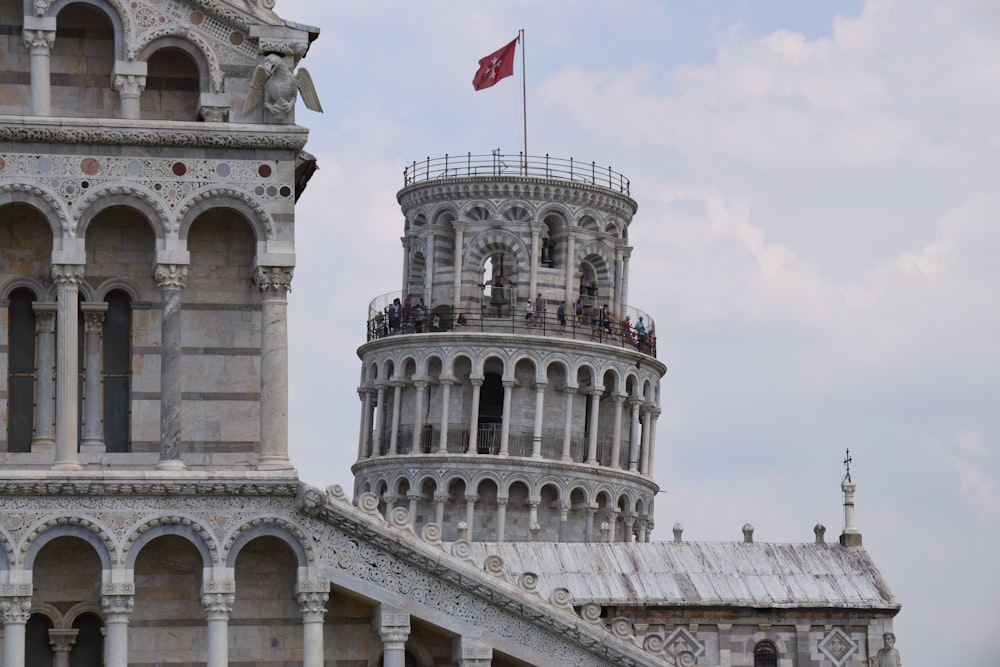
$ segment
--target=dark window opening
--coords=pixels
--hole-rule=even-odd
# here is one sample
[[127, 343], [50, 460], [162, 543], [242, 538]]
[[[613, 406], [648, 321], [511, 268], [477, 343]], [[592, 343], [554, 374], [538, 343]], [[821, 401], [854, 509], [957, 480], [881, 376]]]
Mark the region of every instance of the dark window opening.
[[113, 291], [107, 295], [108, 308], [105, 314], [103, 334], [104, 435], [106, 450], [110, 452], [130, 452], [129, 426], [130, 422], [131, 340], [131, 302], [127, 294], [120, 291]]
[[35, 317], [33, 307], [34, 296], [29, 290], [17, 290], [11, 295], [8, 313], [9, 320], [8, 343], [8, 452], [30, 452], [33, 435], [34, 392], [35, 384]]

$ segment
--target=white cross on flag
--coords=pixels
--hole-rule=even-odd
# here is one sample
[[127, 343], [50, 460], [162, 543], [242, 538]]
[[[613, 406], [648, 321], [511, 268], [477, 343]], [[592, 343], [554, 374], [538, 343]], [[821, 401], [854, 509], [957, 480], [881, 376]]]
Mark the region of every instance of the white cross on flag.
[[479, 60], [479, 67], [472, 82], [475, 90], [481, 90], [492, 86], [500, 80], [513, 74], [515, 50], [518, 39], [517, 37], [508, 44], [491, 54]]

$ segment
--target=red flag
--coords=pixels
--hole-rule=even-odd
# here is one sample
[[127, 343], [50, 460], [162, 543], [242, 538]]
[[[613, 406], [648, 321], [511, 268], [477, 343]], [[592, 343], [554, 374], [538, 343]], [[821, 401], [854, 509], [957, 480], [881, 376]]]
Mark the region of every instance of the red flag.
[[491, 54], [479, 60], [479, 67], [472, 82], [475, 90], [481, 90], [492, 86], [500, 80], [513, 74], [515, 50], [518, 39], [517, 37], [508, 44]]

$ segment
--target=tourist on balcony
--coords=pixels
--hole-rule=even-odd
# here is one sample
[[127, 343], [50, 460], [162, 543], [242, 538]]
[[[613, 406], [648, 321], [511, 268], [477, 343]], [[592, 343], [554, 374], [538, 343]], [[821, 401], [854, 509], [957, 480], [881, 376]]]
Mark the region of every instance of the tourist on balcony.
[[630, 316], [626, 315], [622, 323], [622, 339], [624, 343], [631, 344], [633, 343], [633, 337]]
[[636, 340], [636, 346], [640, 351], [644, 351], [643, 349], [645, 346], [647, 334], [643, 318], [643, 316], [640, 316], [635, 326]]
[[532, 301], [529, 298], [526, 302], [526, 308], [525, 321], [527, 326], [533, 326], [535, 317], [534, 308]]
[[566, 309], [565, 302], [560, 302], [560, 303], [557, 309], [557, 316], [559, 324], [560, 329], [561, 333], [566, 331]]

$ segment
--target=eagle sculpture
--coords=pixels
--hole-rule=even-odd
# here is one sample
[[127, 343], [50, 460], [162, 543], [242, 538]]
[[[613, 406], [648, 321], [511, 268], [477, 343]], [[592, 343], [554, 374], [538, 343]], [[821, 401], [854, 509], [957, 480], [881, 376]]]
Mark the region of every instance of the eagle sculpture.
[[250, 85], [250, 89], [243, 107], [243, 114], [249, 113], [263, 98], [263, 106], [277, 118], [282, 119], [290, 113], [294, 106], [297, 93], [301, 93], [303, 101], [308, 109], [319, 112], [323, 111], [311, 77], [305, 68], [299, 68], [295, 74], [285, 65], [281, 56], [272, 53], [266, 56], [261, 64], [256, 67]]

